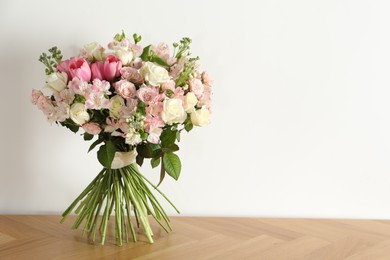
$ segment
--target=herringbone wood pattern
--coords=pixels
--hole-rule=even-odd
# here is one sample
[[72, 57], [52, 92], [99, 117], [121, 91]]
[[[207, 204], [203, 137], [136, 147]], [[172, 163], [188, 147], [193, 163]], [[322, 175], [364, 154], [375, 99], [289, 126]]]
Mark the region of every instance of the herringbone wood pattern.
[[[89, 244], [85, 237], [81, 237], [81, 231], [74, 231], [70, 228], [73, 218], [69, 219], [63, 224], [59, 223], [59, 216], [18, 216], [4, 215], [0, 217], [0, 259], [42, 259], [46, 260], [57, 259], [193, 259], [245, 259], [284, 260], [300, 259], [309, 260], [336, 259], [356, 260], [360, 259], [371, 260], [390, 259], [390, 221], [368, 220], [295, 219], [261, 218], [213, 218], [179, 217], [172, 218], [173, 232], [167, 234], [154, 223], [153, 227], [155, 244], [148, 244], [145, 238], [140, 235], [140, 242], [126, 244], [121, 247], [115, 246], [114, 234], [110, 233], [106, 245]], [[114, 230], [111, 222], [110, 230]]]

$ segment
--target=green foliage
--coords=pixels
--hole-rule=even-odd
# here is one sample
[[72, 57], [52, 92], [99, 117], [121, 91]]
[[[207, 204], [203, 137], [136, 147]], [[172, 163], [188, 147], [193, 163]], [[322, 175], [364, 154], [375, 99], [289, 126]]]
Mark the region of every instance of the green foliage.
[[161, 145], [163, 148], [167, 148], [173, 145], [175, 142], [178, 130], [172, 130], [169, 128], [166, 129], [164, 129], [160, 137], [161, 141]]
[[158, 158], [152, 158], [150, 162], [151, 162], [151, 164], [152, 168], [156, 168], [160, 163], [161, 160], [160, 157], [156, 157]]
[[91, 145], [88, 151], [89, 152], [94, 149], [97, 145], [103, 142], [104, 140], [100, 135], [99, 138], [93, 143]]
[[141, 35], [136, 34], [135, 32], [133, 35], [133, 37], [135, 44], [136, 44], [141, 41], [142, 38]]
[[195, 57], [197, 58], [193, 58], [189, 59], [189, 62], [184, 65], [184, 68], [180, 75], [176, 81], [176, 86], [183, 86], [187, 80], [189, 80], [192, 74], [195, 72], [196, 68], [196, 63], [199, 59], [199, 57]]
[[137, 151], [140, 156], [144, 158], [155, 158], [161, 156], [162, 150], [160, 145], [158, 144], [146, 143], [144, 143], [137, 146]]
[[189, 116], [185, 122], [184, 127], [184, 129], [188, 132], [189, 132], [193, 129], [193, 125]]
[[48, 50], [49, 52], [49, 54], [43, 53], [40, 55], [39, 60], [41, 62], [46, 66], [45, 71], [46, 75], [49, 75], [55, 72], [56, 70], [57, 65], [61, 62], [63, 56], [62, 55], [60, 50], [55, 46]]
[[72, 132], [77, 133], [79, 129], [79, 125], [75, 124], [72, 120], [68, 118], [64, 121], [59, 123], [63, 126], [64, 126], [72, 131]]
[[94, 135], [90, 134], [86, 132], [83, 134], [83, 137], [85, 141], [89, 141], [93, 139]]
[[116, 149], [114, 145], [111, 141], [107, 141], [106, 144], [101, 146], [97, 153], [97, 156], [99, 161], [105, 168], [110, 169], [111, 169], [111, 165], [115, 155]]
[[114, 36], [114, 39], [120, 42], [121, 41], [126, 38], [126, 36], [123, 30], [122, 29], [122, 33], [120, 35], [119, 33]]
[[188, 52], [190, 48], [190, 45], [192, 41], [190, 38], [186, 37], [184, 37], [181, 41], [180, 39], [180, 44], [174, 43], [174, 45], [173, 45], [175, 48], [178, 47], [178, 51], [176, 55], [176, 58], [180, 59], [183, 55], [187, 55], [189, 54]]
[[163, 161], [164, 167], [165, 169], [168, 174], [169, 175], [176, 180], [179, 178], [181, 170], [181, 162], [179, 157], [175, 154], [171, 152], [167, 152], [169, 153], [164, 153], [163, 157]]
[[143, 52], [140, 57], [143, 61], [148, 61], [153, 62], [157, 64], [162, 66], [169, 67], [169, 65], [163, 60], [153, 51], [152, 46], [153, 45], [147, 45], [143, 50]]

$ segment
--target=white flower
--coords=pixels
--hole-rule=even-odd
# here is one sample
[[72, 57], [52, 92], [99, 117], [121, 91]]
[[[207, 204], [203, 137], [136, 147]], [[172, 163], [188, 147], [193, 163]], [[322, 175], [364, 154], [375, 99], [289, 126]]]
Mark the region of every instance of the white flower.
[[119, 48], [115, 53], [117, 57], [121, 60], [123, 65], [129, 65], [133, 59], [134, 57], [134, 56], [133, 52], [123, 48]]
[[47, 83], [47, 87], [55, 93], [61, 92], [62, 90], [66, 88], [67, 84], [68, 75], [64, 72], [55, 72], [49, 75], [48, 76], [46, 82]]
[[70, 111], [70, 117], [76, 124], [81, 125], [82, 125], [90, 120], [90, 117], [88, 113], [85, 108], [84, 104], [80, 103], [75, 103], [71, 106]]
[[136, 162], [137, 152], [135, 148], [134, 150], [127, 152], [116, 152], [113, 160], [111, 165], [111, 169], [119, 169], [129, 165]]
[[116, 95], [110, 99], [111, 105], [109, 109], [110, 112], [110, 116], [115, 118], [119, 118], [120, 116], [121, 110], [122, 112], [122, 108], [124, 105], [124, 99], [118, 95]]
[[193, 124], [193, 125], [200, 126], [205, 126], [209, 124], [210, 122], [210, 112], [205, 105], [200, 109], [196, 110], [191, 113], [191, 120]]
[[103, 59], [104, 49], [101, 45], [96, 42], [92, 42], [84, 46], [83, 55], [86, 58], [90, 61], [91, 61], [95, 60], [100, 61]]
[[198, 100], [195, 94], [191, 92], [190, 92], [186, 94], [184, 98], [184, 108], [187, 113], [189, 113], [193, 112], [194, 108], [196, 105], [198, 101]]
[[134, 129], [130, 128], [128, 133], [126, 135], [125, 143], [132, 145], [136, 145], [142, 142], [142, 140], [140, 134], [136, 132], [135, 131]]
[[163, 110], [161, 114], [163, 121], [168, 124], [178, 123], [182, 123], [186, 120], [187, 114], [184, 109], [182, 100], [175, 98], [171, 98], [173, 99], [168, 99], [164, 100], [163, 106]]
[[149, 84], [153, 86], [158, 86], [164, 83], [169, 81], [170, 79], [168, 72], [166, 69], [151, 62], [145, 62], [140, 70], [140, 73]]

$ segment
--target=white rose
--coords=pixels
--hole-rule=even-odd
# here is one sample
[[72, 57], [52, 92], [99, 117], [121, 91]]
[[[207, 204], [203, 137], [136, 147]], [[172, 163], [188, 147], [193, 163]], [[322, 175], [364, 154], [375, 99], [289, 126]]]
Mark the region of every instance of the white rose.
[[200, 126], [205, 126], [209, 124], [210, 122], [210, 112], [205, 105], [200, 109], [196, 110], [191, 113], [191, 120], [193, 124], [193, 125]]
[[149, 82], [150, 85], [154, 86], [158, 86], [164, 83], [169, 81], [170, 79], [168, 72], [166, 69], [151, 62], [145, 62], [140, 70], [141, 75], [143, 76], [145, 80]]
[[184, 108], [187, 113], [191, 113], [194, 109], [195, 105], [197, 104], [198, 100], [195, 94], [191, 92], [190, 92], [186, 94], [184, 98]]
[[95, 60], [100, 61], [103, 59], [104, 49], [101, 45], [96, 42], [92, 42], [84, 46], [84, 55], [87, 59], [91, 61]]
[[66, 88], [67, 84], [68, 75], [64, 72], [55, 72], [49, 75], [48, 76], [46, 82], [47, 83], [47, 87], [49, 88], [55, 93], [61, 92], [62, 90]]
[[84, 104], [80, 103], [75, 103], [71, 106], [70, 111], [70, 117], [76, 124], [81, 125], [82, 125], [90, 120], [90, 117], [88, 113], [85, 108]]
[[183, 123], [187, 117], [187, 114], [184, 109], [182, 100], [174, 98], [172, 99], [166, 99], [163, 104], [163, 110], [161, 114], [163, 121], [168, 124], [179, 123]]
[[110, 116], [115, 118], [119, 118], [120, 116], [121, 111], [123, 106], [124, 106], [124, 99], [118, 95], [116, 95], [110, 99], [111, 105], [109, 109], [110, 113]]
[[132, 51], [129, 51], [125, 49], [118, 49], [115, 53], [117, 57], [121, 60], [123, 65], [129, 65], [133, 59], [134, 56]]

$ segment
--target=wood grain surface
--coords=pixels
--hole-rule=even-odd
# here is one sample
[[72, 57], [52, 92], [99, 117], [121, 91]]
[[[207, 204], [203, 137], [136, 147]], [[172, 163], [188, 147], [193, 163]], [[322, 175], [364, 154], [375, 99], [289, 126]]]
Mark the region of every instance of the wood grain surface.
[[[81, 230], [71, 230], [72, 217], [63, 224], [59, 223], [60, 216], [16, 215], [0, 215], [0, 259], [42, 259], [46, 260], [57, 259], [184, 259], [239, 259], [290, 260], [294, 259], [317, 260], [327, 259], [332, 260], [342, 259], [353, 260], [363, 259], [372, 260], [390, 259], [390, 221], [372, 220], [318, 219], [240, 218], [184, 217], [172, 217], [173, 232], [167, 234], [151, 220], [155, 243], [150, 245], [141, 234], [137, 243], [130, 242], [120, 247], [116, 246], [113, 232], [108, 234], [108, 239], [105, 246], [89, 243], [86, 237], [81, 236]], [[113, 231], [113, 221], [109, 228]]]

